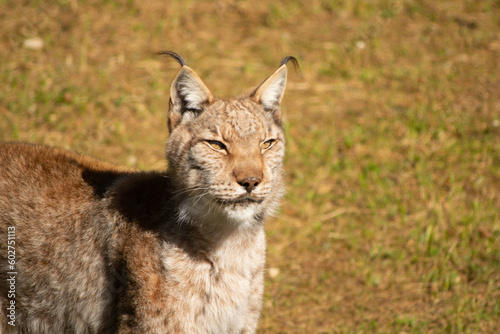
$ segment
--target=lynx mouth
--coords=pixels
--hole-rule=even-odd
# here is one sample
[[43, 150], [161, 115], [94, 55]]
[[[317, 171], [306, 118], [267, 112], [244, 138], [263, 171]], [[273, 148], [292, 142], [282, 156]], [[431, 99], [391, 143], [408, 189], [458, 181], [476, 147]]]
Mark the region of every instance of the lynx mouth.
[[263, 199], [253, 198], [254, 197], [244, 196], [246, 197], [242, 197], [231, 199], [223, 199], [217, 198], [217, 202], [222, 205], [246, 205], [251, 203], [255, 203], [259, 204], [263, 202]]

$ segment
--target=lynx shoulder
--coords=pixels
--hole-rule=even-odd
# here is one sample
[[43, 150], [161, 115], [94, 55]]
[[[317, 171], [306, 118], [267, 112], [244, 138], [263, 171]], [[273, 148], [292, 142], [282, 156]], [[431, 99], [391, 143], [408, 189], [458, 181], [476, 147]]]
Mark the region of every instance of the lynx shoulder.
[[60, 149], [21, 143], [0, 143], [0, 333], [252, 333], [256, 330], [261, 307], [265, 258], [264, 220], [276, 210], [284, 190], [282, 165], [285, 145], [280, 106], [286, 83], [288, 61], [297, 62], [293, 57], [286, 57], [275, 72], [249, 93], [241, 97], [227, 100], [216, 98], [199, 77], [177, 54], [165, 50], [164, 54], [175, 58], [182, 67], [171, 85], [168, 121], [170, 135], [166, 150], [168, 170], [162, 173], [134, 171]]

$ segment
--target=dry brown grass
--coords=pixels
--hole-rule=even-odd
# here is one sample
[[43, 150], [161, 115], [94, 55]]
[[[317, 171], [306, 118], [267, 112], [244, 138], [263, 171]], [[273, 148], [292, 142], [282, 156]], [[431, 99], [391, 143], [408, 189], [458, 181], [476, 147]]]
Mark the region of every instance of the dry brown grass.
[[[279, 216], [268, 224], [268, 265], [272, 274], [267, 280], [260, 333], [493, 333], [500, 328], [500, 63], [500, 3], [492, 0], [467, 1], [389, 0], [363, 1], [206, 1], [103, 1], [0, 1], [0, 139], [29, 141], [72, 149], [111, 161], [145, 169], [165, 169], [163, 147], [167, 136], [166, 119], [169, 85], [179, 67], [173, 62], [153, 55], [154, 51], [169, 49], [182, 54], [218, 96], [233, 96], [256, 84], [274, 70], [284, 55], [298, 56], [302, 69], [291, 73], [284, 103], [288, 136], [287, 174], [288, 193]], [[45, 45], [37, 51], [22, 46], [26, 39], [39, 37]]]

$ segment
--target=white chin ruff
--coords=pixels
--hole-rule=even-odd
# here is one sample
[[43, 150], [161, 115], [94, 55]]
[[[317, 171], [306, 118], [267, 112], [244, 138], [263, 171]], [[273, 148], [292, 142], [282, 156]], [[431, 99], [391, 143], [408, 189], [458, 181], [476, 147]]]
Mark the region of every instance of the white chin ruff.
[[179, 216], [180, 220], [194, 224], [198, 224], [207, 226], [236, 226], [242, 228], [253, 226], [259, 221], [259, 217], [262, 213], [261, 204], [257, 203], [233, 204], [220, 204], [212, 200], [208, 196], [204, 196], [196, 199], [187, 198], [181, 205], [179, 211]]
[[260, 205], [256, 203], [250, 203], [247, 205], [242, 206], [236, 205], [232, 205], [223, 208], [227, 215], [227, 219], [239, 225], [243, 225], [247, 222], [254, 222], [256, 219], [256, 215], [258, 214]]

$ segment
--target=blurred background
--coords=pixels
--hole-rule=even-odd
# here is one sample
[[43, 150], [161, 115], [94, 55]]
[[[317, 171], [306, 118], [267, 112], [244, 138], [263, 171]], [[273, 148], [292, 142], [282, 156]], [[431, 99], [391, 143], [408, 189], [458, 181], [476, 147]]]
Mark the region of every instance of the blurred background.
[[495, 333], [500, 327], [500, 4], [498, 0], [435, 1], [425, 0], [379, 0], [201, 1], [105, 0], [1, 1], [0, 6], [0, 141], [18, 140], [62, 147], [135, 168], [165, 170], [164, 145], [168, 137], [166, 122], [170, 84], [180, 67], [174, 60], [154, 55], [155, 51], [170, 50], [180, 53], [218, 97], [236, 96], [261, 82], [276, 69], [284, 56], [293, 55], [299, 60], [300, 70], [291, 68], [283, 105], [287, 135], [286, 179], [288, 192], [278, 216], [267, 223], [268, 255], [264, 304], [258, 333]]

